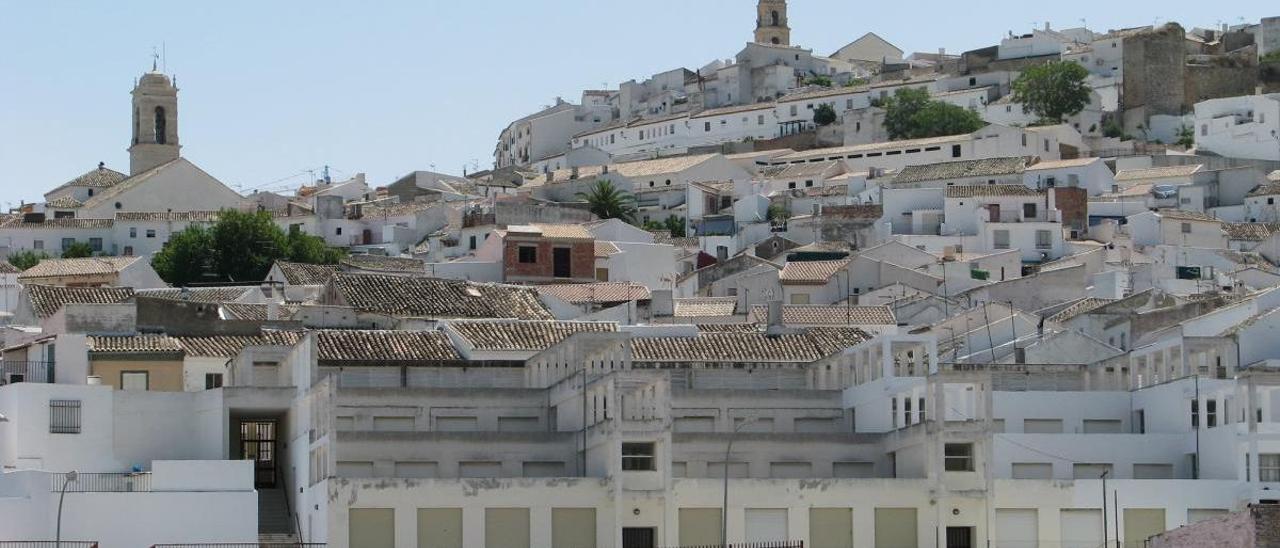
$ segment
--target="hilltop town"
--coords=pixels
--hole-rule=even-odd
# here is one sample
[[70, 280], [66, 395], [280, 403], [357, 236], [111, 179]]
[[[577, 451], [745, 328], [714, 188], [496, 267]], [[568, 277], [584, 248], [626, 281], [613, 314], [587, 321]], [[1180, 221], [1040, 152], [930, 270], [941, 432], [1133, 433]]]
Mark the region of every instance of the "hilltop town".
[[786, 0], [758, 0], [755, 30], [736, 55], [580, 93], [499, 127], [491, 168], [455, 174], [423, 170], [385, 181], [322, 174], [289, 191], [239, 192], [182, 155], [177, 82], [154, 66], [133, 83], [128, 167], [85, 160], [39, 198], [0, 214], [0, 546], [154, 546], [630, 548], [730, 546], [774, 548], [1272, 546], [1280, 539], [1280, 137], [1280, 16], [1204, 29], [1170, 23], [1108, 30], [1041, 26], [971, 51], [906, 52], [870, 31], [827, 55], [794, 44]]

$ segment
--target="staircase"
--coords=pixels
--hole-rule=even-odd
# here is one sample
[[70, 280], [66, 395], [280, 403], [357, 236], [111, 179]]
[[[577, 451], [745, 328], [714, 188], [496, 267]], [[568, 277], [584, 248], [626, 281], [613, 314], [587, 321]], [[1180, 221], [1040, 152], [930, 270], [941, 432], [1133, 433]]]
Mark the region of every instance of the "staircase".
[[299, 542], [295, 532], [294, 523], [289, 511], [285, 493], [282, 488], [259, 488], [258, 493], [258, 520], [259, 540], [260, 544], [294, 544]]

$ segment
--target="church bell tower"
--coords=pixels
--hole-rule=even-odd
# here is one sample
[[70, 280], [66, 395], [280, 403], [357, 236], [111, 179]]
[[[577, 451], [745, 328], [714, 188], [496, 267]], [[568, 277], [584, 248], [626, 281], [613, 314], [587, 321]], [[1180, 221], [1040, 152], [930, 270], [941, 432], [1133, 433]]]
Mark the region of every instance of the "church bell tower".
[[139, 79], [132, 92], [133, 121], [131, 145], [128, 149], [130, 156], [130, 175], [135, 175], [178, 158], [180, 147], [178, 133], [177, 89], [168, 76], [158, 71], [153, 63], [153, 70], [146, 73]]
[[755, 43], [790, 46], [790, 29], [787, 22], [787, 7], [786, 0], [758, 0], [758, 9], [757, 26], [755, 30]]

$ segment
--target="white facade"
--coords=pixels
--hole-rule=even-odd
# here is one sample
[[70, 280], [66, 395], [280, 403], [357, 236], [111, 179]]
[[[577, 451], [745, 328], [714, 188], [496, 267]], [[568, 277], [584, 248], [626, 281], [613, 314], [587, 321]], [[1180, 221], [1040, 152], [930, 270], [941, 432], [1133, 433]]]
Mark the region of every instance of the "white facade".
[[1197, 149], [1228, 157], [1280, 161], [1280, 94], [1259, 95], [1213, 99], [1195, 104], [1194, 132]]

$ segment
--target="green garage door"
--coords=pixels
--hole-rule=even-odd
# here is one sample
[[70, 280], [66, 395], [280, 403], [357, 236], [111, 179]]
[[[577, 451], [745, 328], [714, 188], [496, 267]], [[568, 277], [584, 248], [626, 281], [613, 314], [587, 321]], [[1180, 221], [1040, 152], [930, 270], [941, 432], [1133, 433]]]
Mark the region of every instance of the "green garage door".
[[418, 508], [417, 522], [418, 548], [463, 548], [462, 517], [462, 508], [457, 508]]
[[915, 508], [875, 508], [875, 548], [917, 548], [918, 544], [917, 533], [917, 517]]
[[365, 548], [395, 548], [394, 525], [394, 510], [389, 508], [350, 508], [349, 513], [349, 546]]
[[853, 535], [852, 508], [810, 508], [810, 543], [813, 548], [854, 548]]

